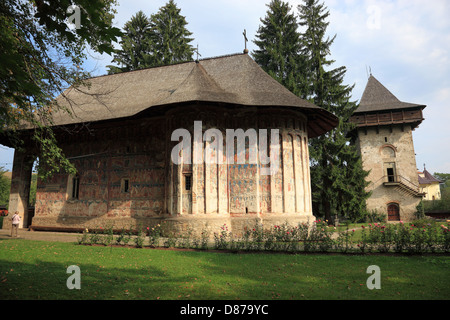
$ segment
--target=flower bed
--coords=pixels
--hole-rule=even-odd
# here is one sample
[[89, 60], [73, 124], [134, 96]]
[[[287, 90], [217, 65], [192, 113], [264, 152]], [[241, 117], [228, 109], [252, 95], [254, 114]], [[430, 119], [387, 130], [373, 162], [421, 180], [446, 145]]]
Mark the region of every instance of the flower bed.
[[[183, 237], [172, 234], [164, 234], [164, 226], [159, 225], [133, 230], [124, 229], [114, 235], [111, 227], [105, 229], [101, 228], [90, 231], [86, 229], [79, 239], [79, 244], [92, 245], [114, 245], [155, 248], [180, 248], [204, 250], [210, 249], [240, 252], [259, 252], [263, 251], [272, 252], [311, 253], [317, 252], [324, 253], [394, 253], [401, 254], [450, 253], [450, 235], [448, 222], [444, 224], [424, 222], [406, 224], [402, 222], [394, 224], [385, 224], [377, 223], [362, 225], [359, 230], [347, 228], [339, 231], [335, 227], [329, 226], [325, 221], [317, 220], [311, 224], [303, 223], [296, 226], [280, 225], [268, 229], [257, 223], [240, 237], [235, 237], [225, 225], [211, 235], [204, 230], [199, 237], [192, 236], [192, 232], [185, 233]], [[354, 237], [357, 232], [359, 237]]]

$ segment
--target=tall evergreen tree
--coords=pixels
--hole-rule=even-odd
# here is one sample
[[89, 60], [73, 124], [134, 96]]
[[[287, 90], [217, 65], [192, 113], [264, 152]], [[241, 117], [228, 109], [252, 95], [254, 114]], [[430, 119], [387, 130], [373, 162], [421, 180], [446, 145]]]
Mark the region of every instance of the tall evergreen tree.
[[166, 5], [160, 8], [158, 12], [148, 17], [141, 11], [137, 12], [124, 26], [124, 35], [120, 43], [122, 48], [117, 50], [112, 61], [116, 63], [120, 66], [109, 65], [108, 74], [170, 64], [192, 60], [194, 49], [189, 43], [194, 40], [189, 37], [193, 34], [186, 28], [187, 24], [185, 17], [180, 14], [181, 10], [176, 5], [173, 0], [170, 0]]
[[187, 24], [185, 17], [180, 14], [181, 10], [177, 6], [173, 0], [170, 0], [165, 6], [159, 9], [159, 11], [151, 16], [152, 40], [156, 62], [159, 65], [166, 65], [182, 61], [189, 61], [193, 59], [194, 48], [189, 44], [194, 39], [189, 37], [193, 34], [186, 28]]
[[292, 92], [298, 95], [302, 92], [302, 73], [300, 72], [302, 63], [302, 57], [299, 53], [301, 43], [299, 37], [297, 20], [291, 6], [287, 3], [280, 0], [273, 0], [267, 5], [268, 9], [267, 14], [264, 19], [260, 19], [261, 23], [256, 35], [257, 40], [252, 41], [259, 47], [251, 53], [255, 61], [269, 74]]
[[109, 65], [109, 69], [108, 73], [116, 73], [140, 69], [154, 65], [154, 60], [152, 52], [150, 21], [143, 11], [139, 11], [124, 25], [124, 34], [120, 42], [121, 49], [115, 52], [113, 62], [118, 63], [120, 67]]
[[350, 100], [353, 87], [343, 84], [346, 71], [346, 67], [330, 68], [334, 61], [327, 58], [331, 51], [331, 47], [336, 36], [330, 38], [326, 36], [326, 31], [329, 24], [326, 20], [329, 16], [329, 12], [324, 5], [317, 0], [303, 0], [303, 4], [298, 6], [299, 11], [300, 25], [304, 30], [301, 34], [300, 38], [302, 42], [302, 54], [306, 60], [306, 68], [302, 71], [307, 75], [308, 83], [302, 97], [308, 99], [318, 106], [335, 114], [340, 119], [337, 128], [319, 137], [310, 140], [311, 168], [314, 212], [324, 216], [326, 220], [331, 220], [332, 213], [343, 215], [354, 220], [359, 219], [365, 210], [365, 201], [368, 195], [363, 188], [367, 185], [365, 178], [368, 174], [362, 167], [361, 159], [355, 146], [351, 144], [347, 136], [354, 126], [349, 120], [358, 105]]

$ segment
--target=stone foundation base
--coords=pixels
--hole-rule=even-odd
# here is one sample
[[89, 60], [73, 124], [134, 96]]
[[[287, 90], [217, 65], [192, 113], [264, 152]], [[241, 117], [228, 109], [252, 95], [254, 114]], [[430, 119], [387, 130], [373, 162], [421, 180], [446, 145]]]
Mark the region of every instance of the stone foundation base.
[[211, 238], [215, 232], [220, 233], [223, 227], [235, 237], [241, 237], [246, 230], [254, 228], [256, 224], [260, 224], [265, 228], [272, 228], [273, 226], [287, 224], [295, 226], [301, 223], [312, 223], [315, 219], [313, 215], [309, 214], [250, 214], [231, 216], [228, 214], [210, 214], [208, 215], [193, 215], [171, 216], [148, 218], [116, 218], [112, 219], [79, 217], [34, 217], [30, 229], [38, 231], [56, 231], [81, 232], [88, 228], [90, 230], [103, 228], [104, 229], [112, 228], [116, 231], [134, 229], [132, 230], [151, 228], [160, 224], [165, 235], [170, 234], [181, 237], [191, 232], [191, 236], [201, 236], [202, 232], [208, 232]]

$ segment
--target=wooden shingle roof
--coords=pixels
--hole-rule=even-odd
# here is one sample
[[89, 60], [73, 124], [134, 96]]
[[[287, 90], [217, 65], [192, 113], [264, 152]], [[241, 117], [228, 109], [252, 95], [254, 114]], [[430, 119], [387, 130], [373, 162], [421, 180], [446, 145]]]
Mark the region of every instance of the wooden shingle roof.
[[418, 108], [419, 107], [424, 108], [426, 105], [410, 103], [401, 101], [395, 96], [385, 87], [372, 75], [370, 75], [369, 79], [360, 102], [359, 108], [354, 112], [357, 113], [372, 112], [394, 110], [414, 108]]
[[246, 54], [238, 54], [228, 56], [206, 59], [196, 62], [189, 62], [166, 66], [151, 68], [92, 78], [88, 80], [89, 86], [78, 89], [72, 88], [67, 89], [57, 100], [60, 104], [67, 106], [73, 112], [72, 116], [64, 112], [54, 113], [54, 126], [59, 126], [123, 118], [134, 116], [151, 108], [160, 107], [189, 102], [206, 102], [258, 107], [285, 107], [299, 109], [308, 117], [308, 133], [310, 137], [316, 137], [332, 129], [337, 125], [338, 121], [334, 115], [295, 95], [271, 77], [250, 57]]

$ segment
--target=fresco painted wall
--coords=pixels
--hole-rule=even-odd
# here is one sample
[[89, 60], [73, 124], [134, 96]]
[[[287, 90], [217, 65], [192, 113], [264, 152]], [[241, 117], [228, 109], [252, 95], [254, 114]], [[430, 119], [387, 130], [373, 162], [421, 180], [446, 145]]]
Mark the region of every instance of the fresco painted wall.
[[[46, 182], [39, 181], [36, 199], [36, 210], [33, 224], [36, 228], [50, 226], [61, 228], [79, 228], [104, 226], [111, 223], [117, 228], [140, 224], [149, 225], [165, 220], [173, 222], [175, 230], [183, 231], [190, 226], [199, 229], [208, 224], [216, 227], [225, 223], [233, 225], [232, 220], [241, 221], [270, 221], [281, 224], [284, 220], [297, 222], [312, 217], [308, 149], [305, 117], [301, 113], [288, 111], [281, 114], [278, 110], [232, 109], [194, 105], [173, 110], [158, 118], [145, 118], [91, 126], [74, 135], [61, 135], [61, 145], [65, 153], [78, 170], [78, 177], [61, 174]], [[244, 150], [246, 163], [227, 164], [226, 152], [213, 151], [209, 155], [215, 159], [222, 158], [222, 163], [193, 163], [175, 164], [171, 158], [171, 151], [180, 141], [171, 141], [171, 135], [175, 129], [186, 128], [194, 138], [194, 121], [202, 120], [202, 133], [213, 127], [226, 136], [226, 129], [279, 129], [280, 147], [274, 155], [281, 166], [274, 175], [261, 175], [261, 169], [268, 168], [270, 164], [249, 163], [249, 150], [253, 147], [247, 139]], [[192, 139], [189, 150], [183, 150], [181, 157], [197, 149], [204, 161], [209, 141], [196, 141]], [[73, 197], [74, 177], [79, 180], [78, 197]], [[245, 223], [234, 223], [235, 228], [242, 228]], [[222, 139], [223, 150], [226, 150], [226, 139]], [[235, 160], [239, 155], [236, 149]]]

